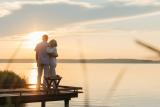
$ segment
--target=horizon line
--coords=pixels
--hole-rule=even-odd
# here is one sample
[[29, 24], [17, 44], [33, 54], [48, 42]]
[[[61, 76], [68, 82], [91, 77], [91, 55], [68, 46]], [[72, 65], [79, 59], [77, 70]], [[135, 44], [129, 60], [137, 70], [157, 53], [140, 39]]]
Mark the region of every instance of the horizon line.
[[[114, 58], [105, 58], [103, 59], [57, 59], [58, 61], [58, 63], [143, 63], [141, 64], [146, 63], [148, 63], [153, 64], [151, 63], [156, 64], [156, 63], [159, 64], [160, 62], [160, 60], [155, 60], [139, 59], [123, 58], [116, 58], [118, 59]], [[0, 63], [36, 63], [36, 60], [34, 59], [0, 59]]]

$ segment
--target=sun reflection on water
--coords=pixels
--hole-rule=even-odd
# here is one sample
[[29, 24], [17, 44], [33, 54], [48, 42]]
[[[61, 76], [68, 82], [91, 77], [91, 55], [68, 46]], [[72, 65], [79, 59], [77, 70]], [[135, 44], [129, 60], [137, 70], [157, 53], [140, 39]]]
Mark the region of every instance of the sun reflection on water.
[[37, 82], [37, 67], [36, 63], [33, 63], [33, 66], [30, 72], [29, 79], [28, 83], [29, 81], [29, 84], [36, 84]]

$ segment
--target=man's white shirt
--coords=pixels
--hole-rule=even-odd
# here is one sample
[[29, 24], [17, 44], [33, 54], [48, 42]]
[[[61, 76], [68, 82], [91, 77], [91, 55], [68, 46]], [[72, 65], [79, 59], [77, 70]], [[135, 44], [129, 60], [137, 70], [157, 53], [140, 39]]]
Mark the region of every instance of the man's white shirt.
[[42, 64], [49, 64], [49, 56], [47, 52], [48, 43], [44, 41], [42, 42], [41, 42], [38, 44], [37, 45], [35, 49], [35, 51], [36, 51], [38, 56], [37, 63]]

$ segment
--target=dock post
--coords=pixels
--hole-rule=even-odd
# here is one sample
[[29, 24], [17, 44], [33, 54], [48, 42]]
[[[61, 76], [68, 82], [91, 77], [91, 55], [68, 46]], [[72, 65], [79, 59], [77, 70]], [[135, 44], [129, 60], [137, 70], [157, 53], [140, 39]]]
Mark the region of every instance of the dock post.
[[64, 102], [65, 107], [69, 107], [69, 99], [65, 99]]
[[19, 103], [15, 103], [15, 107], [20, 107], [20, 104]]
[[42, 101], [41, 103], [41, 107], [45, 107], [45, 101]]
[[21, 103], [20, 104], [20, 99], [16, 99], [15, 106], [16, 107], [20, 107]]

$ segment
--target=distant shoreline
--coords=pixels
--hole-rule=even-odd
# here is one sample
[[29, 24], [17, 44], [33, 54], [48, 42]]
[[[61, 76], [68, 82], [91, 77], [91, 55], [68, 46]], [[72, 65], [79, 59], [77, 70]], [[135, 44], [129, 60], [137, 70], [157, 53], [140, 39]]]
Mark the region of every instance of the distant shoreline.
[[[58, 63], [98, 63], [96, 64], [101, 63], [135, 63], [142, 64], [140, 63], [144, 64], [148, 64], [146, 63], [151, 64], [160, 64], [160, 60], [154, 61], [156, 60], [152, 60], [138, 59], [58, 59]], [[0, 63], [36, 63], [35, 59], [0, 59]]]

